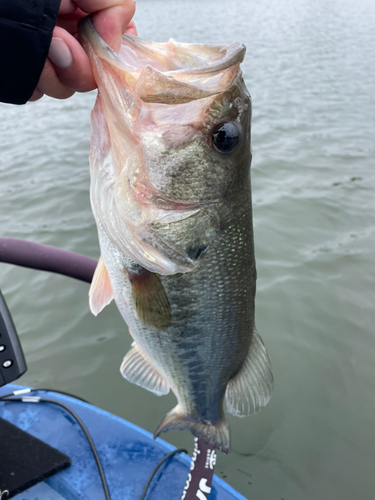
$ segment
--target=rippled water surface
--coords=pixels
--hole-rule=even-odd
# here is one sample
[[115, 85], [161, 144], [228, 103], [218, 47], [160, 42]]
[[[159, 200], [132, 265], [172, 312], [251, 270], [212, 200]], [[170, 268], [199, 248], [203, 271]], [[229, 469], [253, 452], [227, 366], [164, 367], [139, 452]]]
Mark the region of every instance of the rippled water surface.
[[[371, 0], [317, 0], [213, 1], [139, 0], [136, 19], [141, 37], [162, 41], [172, 37], [180, 41], [222, 43], [241, 39], [248, 47], [243, 72], [253, 99], [253, 162], [252, 171], [258, 286], [256, 305], [256, 325], [267, 346], [275, 375], [275, 393], [267, 409], [247, 419], [229, 418], [232, 431], [232, 454], [218, 457], [217, 473], [249, 499], [298, 500], [368, 500], [374, 497], [375, 403], [374, 359], [375, 355], [375, 279], [374, 152], [375, 82], [375, 2]], [[21, 383], [68, 390], [153, 432], [163, 415], [175, 404], [173, 395], [160, 398], [121, 379], [119, 366], [132, 341], [113, 303], [96, 318], [90, 314], [87, 301], [88, 285], [65, 278], [1, 264], [1, 287], [8, 301], [24, 346], [29, 368]], [[89, 113], [96, 95], [92, 93], [61, 102], [47, 99], [21, 107], [0, 105], [0, 219], [2, 236], [23, 238], [99, 257], [96, 229], [89, 205]], [[174, 444], [191, 447], [191, 434], [174, 431], [164, 437]]]

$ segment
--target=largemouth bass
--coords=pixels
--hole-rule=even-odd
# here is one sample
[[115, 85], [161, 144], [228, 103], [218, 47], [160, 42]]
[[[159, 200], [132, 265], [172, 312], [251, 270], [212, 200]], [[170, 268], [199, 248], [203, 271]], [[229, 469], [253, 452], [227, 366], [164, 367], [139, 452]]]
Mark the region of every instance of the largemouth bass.
[[230, 433], [224, 410], [238, 416], [244, 416], [259, 410], [269, 402], [273, 387], [273, 379], [267, 352], [254, 324], [254, 305], [256, 274], [253, 239], [250, 175], [251, 152], [250, 147], [251, 101], [239, 68], [246, 50], [240, 42], [227, 45], [185, 44], [171, 40], [166, 43], [153, 43], [124, 34], [119, 53], [114, 52], [99, 36], [89, 17], [80, 25], [80, 38], [90, 58], [99, 92], [91, 119], [91, 202], [98, 230], [101, 255], [89, 294], [91, 311], [96, 315], [114, 298], [134, 340], [133, 347], [126, 355], [121, 366], [121, 373], [126, 379], [158, 395], [173, 391], [179, 404], [164, 417], [154, 436], [171, 429], [187, 429], [216, 448], [228, 453], [230, 446]]

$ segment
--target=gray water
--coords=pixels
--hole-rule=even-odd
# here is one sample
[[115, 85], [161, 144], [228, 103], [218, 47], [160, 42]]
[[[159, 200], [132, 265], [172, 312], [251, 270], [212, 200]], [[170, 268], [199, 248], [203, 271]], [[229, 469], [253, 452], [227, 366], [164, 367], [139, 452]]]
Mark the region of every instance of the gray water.
[[[245, 419], [228, 418], [232, 429], [232, 451], [229, 456], [219, 455], [216, 472], [250, 500], [368, 500], [375, 497], [375, 389], [374, 368], [375, 346], [375, 257], [374, 174], [375, 60], [375, 2], [371, 0], [267, 0], [213, 1], [139, 0], [136, 17], [140, 37], [162, 41], [172, 37], [180, 41], [224, 43], [241, 39], [247, 46], [247, 56], [242, 70], [253, 99], [253, 160], [252, 173], [258, 285], [256, 304], [256, 325], [267, 346], [275, 375], [275, 393], [268, 407], [260, 413]], [[29, 369], [20, 383], [68, 390], [153, 432], [163, 415], [175, 404], [173, 395], [159, 398], [121, 378], [119, 366], [132, 341], [113, 303], [96, 318], [90, 314], [87, 301], [88, 285], [65, 278], [1, 264], [1, 287], [8, 301], [26, 353]], [[2, 236], [23, 238], [99, 257], [96, 230], [89, 204], [89, 113], [94, 103], [95, 92], [60, 102], [46, 98], [23, 107], [0, 105], [0, 220]], [[191, 447], [191, 434], [175, 431], [163, 436], [174, 445]]]

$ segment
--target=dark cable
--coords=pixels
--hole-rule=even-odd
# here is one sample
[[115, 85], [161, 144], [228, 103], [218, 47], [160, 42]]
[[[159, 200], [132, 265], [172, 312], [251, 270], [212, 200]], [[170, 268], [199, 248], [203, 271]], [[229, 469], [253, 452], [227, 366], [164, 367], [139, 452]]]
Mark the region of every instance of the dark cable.
[[[111, 500], [111, 499], [107, 482], [101, 462], [96, 447], [90, 434], [87, 428], [79, 416], [68, 406], [63, 403], [53, 400], [37, 396], [35, 400], [29, 402], [37, 403], [41, 402], [45, 402], [55, 404], [61, 407], [70, 414], [71, 414], [80, 426], [88, 442], [93, 453], [103, 487], [104, 492], [106, 500]], [[7, 401], [17, 401], [24, 402], [24, 398], [28, 399], [28, 396], [20, 397], [14, 397], [7, 399], [6, 398], [8, 395], [0, 398], [0, 400]]]
[[156, 466], [152, 472], [143, 490], [140, 500], [144, 500], [146, 496], [149, 487], [155, 475], [158, 470], [169, 458], [178, 453], [181, 452], [188, 454], [188, 451], [184, 449], [176, 449], [170, 453], [165, 456]]
[[77, 399], [85, 403], [90, 404], [88, 401], [83, 398], [80, 397], [72, 394], [68, 392], [60, 390], [45, 388], [39, 388], [37, 389], [32, 389], [31, 392], [39, 392], [39, 391], [56, 393], [64, 395], [70, 397], [74, 399]]
[[13, 391], [12, 393], [9, 393], [4, 395], [0, 397], [0, 401], [5, 400], [11, 396], [15, 396], [14, 395]]
[[[26, 397], [26, 394], [29, 394], [35, 392], [39, 392], [39, 391], [56, 393], [60, 394], [65, 395], [74, 399], [77, 399], [85, 403], [90, 404], [88, 401], [78, 396], [72, 394], [68, 392], [54, 389], [42, 388], [32, 389], [34, 388], [28, 388], [28, 391], [23, 392], [23, 397]], [[13, 396], [18, 395], [16, 390], [15, 392], [9, 393], [4, 395], [0, 397], [0, 400]]]

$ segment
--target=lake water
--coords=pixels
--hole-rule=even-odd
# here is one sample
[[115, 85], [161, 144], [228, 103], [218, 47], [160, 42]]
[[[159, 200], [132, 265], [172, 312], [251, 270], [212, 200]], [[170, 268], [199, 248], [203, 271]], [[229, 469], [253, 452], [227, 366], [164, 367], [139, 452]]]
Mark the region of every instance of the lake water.
[[[275, 375], [275, 393], [268, 407], [260, 413], [245, 419], [228, 418], [232, 429], [232, 452], [228, 457], [220, 453], [216, 472], [250, 500], [369, 500], [375, 496], [375, 375], [375, 275], [375, 197], [375, 2], [371, 0], [269, 0], [213, 1], [139, 0], [136, 17], [140, 37], [162, 41], [172, 37], [180, 41], [222, 43], [241, 39], [248, 48], [243, 68], [245, 79], [253, 99], [253, 160], [252, 173], [258, 285], [256, 304], [256, 325], [267, 346]], [[68, 390], [153, 432], [163, 415], [175, 404], [173, 395], [160, 398], [123, 380], [118, 370], [123, 356], [128, 350], [132, 339], [113, 303], [96, 318], [90, 314], [87, 301], [88, 285], [65, 278], [2, 264], [0, 285], [8, 301], [26, 353], [29, 369], [20, 383]], [[89, 203], [89, 114], [95, 100], [95, 92], [60, 102], [48, 98], [22, 107], [0, 105], [0, 220], [2, 236], [23, 238], [99, 257], [96, 230]], [[190, 433], [175, 431], [162, 436], [175, 445], [193, 447]]]

